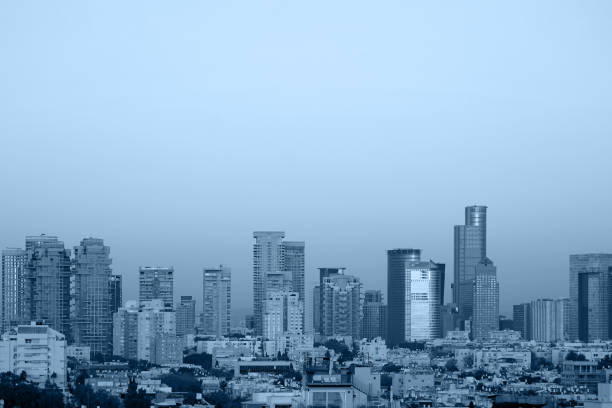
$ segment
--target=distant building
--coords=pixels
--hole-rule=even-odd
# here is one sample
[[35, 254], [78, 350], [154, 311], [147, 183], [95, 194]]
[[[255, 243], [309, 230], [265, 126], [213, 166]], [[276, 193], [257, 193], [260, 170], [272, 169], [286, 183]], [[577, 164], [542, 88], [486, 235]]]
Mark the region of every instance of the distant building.
[[166, 307], [172, 308], [174, 303], [173, 294], [173, 287], [174, 267], [139, 267], [139, 302], [143, 304], [152, 300], [161, 299]]
[[442, 334], [442, 338], [445, 338], [449, 332], [459, 330], [459, 311], [457, 306], [451, 303], [441, 306], [441, 320]]
[[111, 307], [112, 313], [116, 313], [123, 305], [122, 290], [122, 275], [111, 275], [109, 283], [110, 285], [110, 289]]
[[305, 287], [305, 242], [287, 241], [283, 241], [283, 270], [290, 273], [292, 285], [292, 291], [298, 294], [301, 301], [303, 304], [306, 296]]
[[[606, 275], [612, 265], [612, 254], [598, 253], [600, 254], [586, 254], [570, 255], [569, 288], [570, 293], [569, 302], [569, 327], [568, 334], [570, 340], [593, 338], [599, 338], [603, 340], [609, 338], [605, 327], [607, 324], [599, 318], [605, 319], [605, 314], [597, 316], [591, 315], [592, 318], [590, 322], [588, 317], [583, 313], [582, 319], [579, 313], [579, 287], [580, 275], [584, 273], [591, 274], [589, 278], [584, 278], [583, 282], [586, 286], [582, 287], [586, 291], [584, 294], [591, 296], [592, 301], [590, 305], [595, 306], [594, 302], [597, 297], [593, 286], [589, 295], [588, 286], [588, 282], [595, 284], [596, 280], [605, 280]], [[603, 305], [600, 303], [606, 301], [603, 297], [597, 301], [599, 304], [598, 308]], [[580, 334], [579, 322], [583, 321], [582, 336]], [[588, 307], [588, 302], [582, 305]], [[587, 301], [583, 295], [583, 302]], [[602, 274], [596, 278], [596, 274]]]
[[175, 306], [176, 316], [176, 332], [177, 336], [184, 336], [188, 334], [194, 334], [196, 324], [195, 307], [196, 301], [190, 296], [180, 296], [180, 302]]
[[556, 342], [566, 340], [567, 334], [567, 327], [565, 327], [568, 299], [539, 299], [531, 302], [529, 309], [530, 313], [531, 339], [542, 342]]
[[63, 334], [69, 341], [72, 334], [70, 314], [70, 285], [71, 267], [70, 250], [65, 248], [63, 243], [54, 236], [41, 235], [26, 237], [26, 248], [27, 258], [25, 267], [27, 279], [26, 278], [25, 303], [27, 309], [23, 321], [32, 321], [43, 322], [53, 329]]
[[274, 273], [284, 270], [283, 259], [283, 245], [282, 240], [286, 234], [281, 231], [257, 231], [252, 234], [255, 239], [253, 250], [253, 313], [255, 320], [255, 335], [263, 335], [263, 329], [264, 305], [266, 293], [266, 279], [269, 273]]
[[314, 297], [314, 301], [318, 304], [314, 307], [318, 312], [318, 318], [312, 320], [319, 323], [315, 325], [313, 324], [314, 331], [317, 333], [323, 334], [323, 308], [322, 304], [323, 300], [323, 292], [324, 288], [323, 283], [325, 278], [341, 274], [343, 274], [346, 268], [342, 267], [318, 267], [319, 275], [319, 284], [315, 287], [319, 289], [319, 295]]
[[113, 316], [113, 355], [119, 356], [131, 360], [138, 360], [138, 318], [139, 306], [137, 301], [127, 301], [124, 307], [120, 308]]
[[160, 299], [147, 301], [142, 304], [138, 313], [137, 359], [148, 361], [155, 364], [175, 364], [182, 363], [182, 349], [179, 345], [176, 333], [176, 316], [172, 309], [165, 306], [164, 301]]
[[365, 293], [363, 308], [362, 330], [361, 337], [370, 340], [378, 337], [383, 338], [386, 336], [386, 306], [383, 302], [383, 296], [381, 290], [367, 290]]
[[21, 325], [6, 332], [0, 342], [0, 372], [11, 372], [18, 375], [26, 371], [28, 380], [35, 382], [40, 386], [44, 386], [47, 381], [54, 383], [60, 388], [66, 388], [67, 371], [66, 350], [67, 345], [65, 336], [45, 325], [40, 325], [33, 323], [29, 325]]
[[229, 334], [231, 322], [231, 272], [230, 268], [221, 265], [217, 268], [208, 268], [203, 270], [203, 334], [215, 335], [219, 337]]
[[474, 282], [472, 291], [473, 303], [472, 331], [474, 340], [488, 340], [490, 331], [495, 331], [499, 329], [499, 285], [496, 276], [496, 268], [490, 259], [484, 258], [476, 265]]
[[358, 278], [350, 275], [340, 274], [327, 277], [323, 279], [322, 302], [322, 334], [325, 336], [350, 336], [354, 339], [360, 339], [361, 320], [362, 316], [361, 291], [362, 286]]
[[1, 265], [0, 296], [1, 301], [0, 306], [0, 332], [3, 333], [12, 327], [24, 321], [25, 314], [29, 312], [26, 302], [26, 270], [25, 268], [27, 257], [26, 251], [22, 249], [14, 249], [10, 248], [2, 251]]
[[531, 340], [532, 337], [531, 332], [531, 320], [530, 303], [522, 303], [524, 304], [514, 305], [513, 308], [513, 318], [514, 330], [520, 333], [522, 338], [526, 340]]
[[91, 238], [84, 238], [79, 245], [74, 247], [73, 273], [71, 277], [73, 281], [71, 286], [72, 298], [71, 312], [73, 333], [73, 339], [76, 345], [90, 347], [93, 356], [97, 355], [108, 356], [112, 355], [112, 294], [110, 285], [112, 274], [110, 252], [110, 248], [104, 245], [103, 239]]
[[469, 320], [472, 316], [472, 310], [474, 303], [472, 292], [476, 266], [487, 256], [486, 247], [487, 215], [487, 206], [469, 206], [465, 208], [465, 225], [458, 225], [454, 227], [454, 271], [453, 294], [453, 302], [458, 305], [462, 321]]
[[264, 338], [270, 340], [275, 340], [283, 336], [290, 335], [299, 335], [303, 334], [303, 303], [299, 301], [299, 294], [295, 292], [278, 290], [280, 291], [269, 291], [266, 296], [264, 307]]
[[313, 307], [312, 311], [313, 317], [313, 331], [316, 333], [320, 333], [321, 329], [320, 325], [321, 315], [321, 286], [319, 285], [314, 286], [312, 295], [313, 301], [312, 305]]
[[578, 339], [585, 342], [592, 342], [598, 340], [607, 340], [612, 338], [612, 266], [606, 269], [594, 271], [583, 271], [578, 273]]
[[421, 261], [420, 249], [395, 249], [387, 251], [388, 265], [388, 297], [387, 320], [388, 345], [393, 346], [405, 341], [417, 341], [428, 340], [441, 337], [442, 333], [440, 310], [444, 300], [445, 265], [431, 261]]

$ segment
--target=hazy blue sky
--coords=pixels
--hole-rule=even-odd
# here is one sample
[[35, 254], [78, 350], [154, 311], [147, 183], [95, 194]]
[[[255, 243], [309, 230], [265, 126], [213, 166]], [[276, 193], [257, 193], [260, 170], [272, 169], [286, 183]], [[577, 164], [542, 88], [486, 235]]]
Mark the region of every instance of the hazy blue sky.
[[126, 299], [136, 297], [138, 265], [175, 265], [176, 271], [175, 295], [192, 294], [201, 299], [201, 267], [224, 263], [233, 269], [235, 307], [251, 307], [252, 230], [286, 230], [288, 239], [307, 241], [307, 279], [314, 279], [316, 266], [344, 265], [370, 288], [386, 288], [386, 248], [421, 247], [425, 256], [447, 264], [447, 283], [452, 281], [452, 226], [463, 222], [463, 206], [476, 203], [489, 206], [489, 255], [498, 266], [502, 312], [509, 312], [511, 304], [536, 298], [568, 295], [568, 254], [612, 249], [612, 1], [411, 2], [119, 1], [13, 1], [0, 2], [0, 246], [23, 246], [24, 236], [43, 232], [60, 236], [71, 247], [85, 236], [102, 237], [111, 248], [115, 271], [124, 275]]

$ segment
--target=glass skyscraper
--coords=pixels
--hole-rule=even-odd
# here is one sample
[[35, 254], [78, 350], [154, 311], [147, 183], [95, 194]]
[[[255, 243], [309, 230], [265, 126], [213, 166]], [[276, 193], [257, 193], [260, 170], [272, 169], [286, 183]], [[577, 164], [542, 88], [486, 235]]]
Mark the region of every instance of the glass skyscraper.
[[473, 300], [472, 335], [475, 340], [485, 341], [489, 339], [489, 333], [499, 329], [499, 286], [496, 275], [496, 268], [490, 259], [484, 258], [475, 266], [475, 276], [473, 280], [473, 287], [472, 294]]
[[381, 290], [366, 290], [364, 298], [363, 311], [362, 330], [361, 337], [368, 339], [373, 339], [377, 337], [385, 338], [386, 332], [386, 306], [383, 302], [383, 296]]
[[[601, 328], [603, 323], [595, 323], [601, 318], [593, 314], [589, 315], [584, 309], [582, 315], [579, 310], [580, 275], [586, 273], [592, 275], [588, 278], [583, 278], [583, 306], [588, 307], [589, 302], [600, 311], [606, 309], [601, 305], [597, 306], [596, 302], [605, 302], [604, 296], [608, 296], [606, 292], [601, 292], [597, 296], [594, 291], [599, 290], [592, 285], [590, 291], [588, 286], [589, 282], [593, 285], [596, 279], [603, 279], [612, 265], [612, 254], [598, 253], [593, 254], [582, 254], [570, 255], [569, 292], [569, 327], [568, 334], [570, 340], [576, 340], [580, 338], [580, 324], [582, 323], [584, 331], [590, 324], [591, 335], [587, 335], [583, 330], [583, 337], [595, 336], [601, 339], [602, 332], [595, 333], [595, 325]], [[596, 274], [604, 274], [598, 278]], [[589, 295], [591, 300], [586, 302]]]
[[112, 356], [112, 296], [110, 283], [112, 274], [110, 252], [110, 248], [104, 245], [103, 239], [91, 238], [84, 238], [79, 245], [74, 247], [72, 298], [72, 305], [71, 312], [74, 344], [90, 347], [92, 355], [100, 354], [104, 356]]
[[487, 206], [469, 206], [465, 208], [465, 225], [458, 225], [454, 227], [454, 271], [453, 294], [453, 301], [459, 308], [460, 319], [467, 320], [472, 317], [473, 299], [473, 295], [472, 291], [476, 265], [483, 259], [486, 258], [486, 252]]
[[2, 251], [1, 268], [2, 277], [0, 282], [1, 288], [1, 296], [0, 312], [1, 316], [0, 325], [1, 333], [3, 333], [15, 325], [27, 323], [24, 318], [24, 313], [26, 312], [25, 295], [25, 291], [26, 279], [25, 275], [26, 253], [23, 249], [16, 249], [10, 248]]
[[188, 334], [194, 334], [195, 332], [196, 319], [195, 312], [195, 307], [196, 301], [190, 296], [181, 296], [180, 301], [177, 305], [175, 309], [176, 313], [176, 332], [177, 336], [184, 336]]
[[441, 337], [441, 308], [444, 298], [445, 265], [431, 261], [424, 262], [420, 260], [420, 249], [396, 249], [387, 251], [388, 263], [387, 343], [393, 346], [405, 341], [417, 341]]

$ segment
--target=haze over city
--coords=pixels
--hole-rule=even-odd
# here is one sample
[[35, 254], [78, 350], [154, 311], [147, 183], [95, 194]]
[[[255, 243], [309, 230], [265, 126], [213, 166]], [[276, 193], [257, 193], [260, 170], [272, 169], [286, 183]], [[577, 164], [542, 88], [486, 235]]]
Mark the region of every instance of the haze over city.
[[386, 249], [420, 247], [424, 258], [447, 264], [447, 299], [452, 279], [453, 225], [462, 224], [465, 205], [488, 205], [488, 255], [495, 261], [500, 288], [500, 312], [510, 314], [511, 305], [544, 296], [567, 297], [569, 254], [612, 251], [611, 138], [612, 59], [609, 52], [609, 2], [515, 2], [493, 7], [489, 3], [408, 5], [398, 1], [377, 5], [348, 2], [303, 5], [279, 3], [224, 4], [113, 1], [96, 4], [82, 2], [6, 3], [0, 6], [0, 172], [3, 182], [0, 240], [1, 247], [23, 247], [25, 235], [55, 234], [70, 248], [89, 236], [102, 238], [111, 247], [112, 269], [124, 277], [124, 299], [137, 299], [138, 266], [175, 266], [175, 295], [190, 294], [201, 300], [201, 268], [223, 264], [232, 268], [233, 307], [244, 309], [252, 307], [252, 231], [284, 230], [288, 240], [306, 241], [306, 280], [313, 283], [317, 266], [344, 266], [368, 288], [386, 290]]

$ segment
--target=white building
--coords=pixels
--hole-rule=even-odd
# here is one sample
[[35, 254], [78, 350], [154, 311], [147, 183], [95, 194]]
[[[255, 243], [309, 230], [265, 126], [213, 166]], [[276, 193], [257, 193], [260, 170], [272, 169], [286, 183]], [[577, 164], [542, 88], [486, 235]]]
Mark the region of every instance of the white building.
[[34, 323], [30, 325], [20, 325], [4, 334], [0, 343], [0, 372], [12, 372], [18, 375], [22, 372], [26, 372], [28, 380], [43, 386], [48, 379], [62, 389], [66, 387], [66, 340], [64, 335], [44, 325]]
[[137, 360], [138, 320], [139, 305], [137, 301], [127, 301], [124, 307], [120, 308], [113, 316], [113, 355], [121, 357], [132, 360]]
[[265, 313], [263, 322], [264, 338], [274, 340], [286, 335], [301, 335], [303, 332], [303, 303], [300, 301], [298, 293], [290, 291], [271, 291], [266, 294], [264, 306]]
[[217, 268], [208, 268], [203, 270], [203, 297], [202, 326], [203, 334], [215, 335], [219, 337], [229, 334], [231, 321], [231, 269], [222, 265]]
[[553, 342], [562, 341], [567, 338], [567, 327], [566, 322], [568, 319], [567, 312], [569, 299], [539, 299], [531, 302], [530, 307], [530, 318], [532, 339], [541, 342]]
[[159, 299], [143, 302], [138, 313], [137, 360], [144, 360], [156, 364], [176, 364], [182, 362], [182, 349], [179, 345], [176, 334], [176, 317], [175, 313], [166, 307], [163, 300]]

